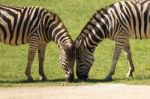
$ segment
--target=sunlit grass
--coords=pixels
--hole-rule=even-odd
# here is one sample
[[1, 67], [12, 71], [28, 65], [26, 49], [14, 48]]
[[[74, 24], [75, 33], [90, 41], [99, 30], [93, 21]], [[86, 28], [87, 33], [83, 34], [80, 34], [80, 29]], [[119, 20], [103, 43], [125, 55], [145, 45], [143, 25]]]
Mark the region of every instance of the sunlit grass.
[[[51, 42], [47, 47], [46, 54], [45, 62], [44, 66], [46, 75], [47, 75], [48, 81], [46, 82], [39, 82], [40, 77], [38, 73], [38, 61], [37, 56], [32, 66], [32, 73], [34, 80], [35, 78], [35, 83], [24, 83], [26, 77], [24, 74], [25, 69], [27, 61], [27, 57], [28, 45], [22, 45], [18, 47], [13, 47], [8, 45], [0, 44], [0, 86], [53, 86], [74, 85], [91, 84], [100, 83], [104, 83], [103, 80], [107, 74], [109, 70], [111, 65], [112, 57], [114, 50], [114, 41], [108, 40], [104, 40], [97, 48], [95, 54], [95, 61], [94, 65], [93, 65], [89, 75], [89, 79], [87, 82], [81, 83], [77, 80], [76, 79], [74, 83], [69, 83], [65, 82], [65, 78], [64, 73], [60, 66], [58, 61], [59, 57], [59, 51], [58, 46], [54, 43]], [[67, 28], [70, 34], [74, 40], [79, 34], [81, 30], [87, 22], [92, 15], [96, 12], [96, 10], [106, 6], [118, 0], [62, 0], [6, 0], [0, 0], [0, 4], [15, 6], [41, 6], [46, 8], [56, 13], [60, 16]], [[116, 83], [139, 84], [150, 84], [150, 50], [149, 52], [150, 46], [150, 40], [131, 40], [130, 43], [133, 56], [133, 60], [135, 65], [135, 73], [134, 75], [135, 79], [133, 80], [129, 80], [129, 81], [125, 78], [128, 71], [128, 63], [124, 54], [122, 53], [117, 65], [116, 72], [114, 76], [113, 75], [114, 81], [109, 83]]]

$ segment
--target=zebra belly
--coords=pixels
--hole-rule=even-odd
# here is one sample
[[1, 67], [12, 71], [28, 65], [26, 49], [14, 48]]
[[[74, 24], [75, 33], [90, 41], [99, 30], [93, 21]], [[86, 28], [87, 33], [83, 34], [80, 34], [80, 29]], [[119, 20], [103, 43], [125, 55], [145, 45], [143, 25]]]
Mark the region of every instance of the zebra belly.
[[22, 39], [22, 37], [18, 38], [17, 40], [15, 35], [10, 41], [10, 38], [6, 37], [5, 39], [3, 34], [0, 34], [0, 42], [4, 43], [5, 44], [12, 45], [16, 46], [14, 45], [19, 45], [28, 43], [28, 40], [26, 38]]
[[[136, 30], [136, 33], [135, 30], [129, 30], [129, 38], [134, 39], [150, 39], [150, 28], [147, 28], [146, 33], [145, 33], [143, 28], [141, 28], [141, 32], [138, 31], [140, 30]], [[143, 25], [142, 27], [144, 27]]]
[[25, 44], [28, 42], [24, 43], [14, 43], [4, 42], [0, 41], [1, 42], [5, 44], [15, 46]]
[[150, 34], [149, 33], [145, 35], [145, 33], [143, 33], [139, 36], [137, 36], [133, 34], [129, 35], [129, 38], [132, 39], [150, 39]]

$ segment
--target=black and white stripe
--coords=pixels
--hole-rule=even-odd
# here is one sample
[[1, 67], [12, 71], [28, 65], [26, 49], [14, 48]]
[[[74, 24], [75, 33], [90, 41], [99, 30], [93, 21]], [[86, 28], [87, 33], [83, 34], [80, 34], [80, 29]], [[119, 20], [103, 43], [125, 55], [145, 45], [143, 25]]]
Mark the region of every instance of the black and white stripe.
[[[130, 0], [133, 1], [135, 3], [141, 3], [145, 1], [149, 1], [147, 0]], [[129, 0], [127, 0], [127, 1], [128, 1]]]
[[150, 1], [148, 0], [139, 1], [135, 0], [132, 0], [128, 1], [120, 1], [113, 4], [109, 6], [97, 11], [90, 20], [85, 26], [76, 40], [76, 49], [77, 69], [77, 74], [78, 78], [83, 79], [87, 79], [89, 71], [94, 62], [94, 58], [93, 54], [95, 49], [97, 46], [103, 39], [108, 38], [115, 40], [115, 49], [111, 68], [107, 76], [106, 75], [106, 80], [112, 80], [111, 76], [114, 74], [116, 65], [120, 55], [121, 51], [123, 50], [127, 53], [127, 57], [130, 67], [129, 66], [129, 71], [127, 75], [129, 77], [133, 77], [132, 73], [134, 72], [134, 65], [132, 61], [132, 57], [130, 49], [129, 40], [129, 38], [138, 39], [149, 39], [150, 37]]
[[59, 46], [61, 51], [61, 57], [60, 62], [63, 68], [64, 69], [68, 80], [73, 80], [73, 68], [74, 60], [73, 55], [74, 57], [73, 42], [71, 38], [68, 34], [68, 32], [66, 28], [60, 18], [54, 13], [50, 12], [47, 10], [43, 8], [39, 7], [12, 7], [8, 6], [0, 5], [0, 42], [11, 45], [17, 45], [29, 43], [28, 60], [27, 68], [26, 69], [25, 74], [27, 75], [28, 79], [29, 80], [33, 80], [31, 74], [31, 67], [37, 48], [39, 51], [38, 50], [39, 58], [39, 72], [42, 77], [42, 80], [46, 80], [46, 79], [43, 68], [43, 64], [45, 55], [45, 51], [47, 43], [51, 41], [52, 41], [56, 42]]

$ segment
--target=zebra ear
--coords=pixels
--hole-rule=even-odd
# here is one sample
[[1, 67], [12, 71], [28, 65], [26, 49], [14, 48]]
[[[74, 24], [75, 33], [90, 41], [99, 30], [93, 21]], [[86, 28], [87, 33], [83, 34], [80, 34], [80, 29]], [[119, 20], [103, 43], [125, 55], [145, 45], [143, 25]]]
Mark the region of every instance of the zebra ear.
[[72, 50], [75, 50], [75, 45], [73, 44], [69, 44], [69, 48]]
[[67, 50], [68, 48], [72, 50], [75, 50], [74, 44], [70, 44], [66, 45], [65, 44], [61, 44], [59, 47], [61, 46], [62, 48]]
[[79, 48], [81, 45], [83, 41], [81, 40], [83, 39], [80, 39], [76, 41], [75, 44], [75, 48]]

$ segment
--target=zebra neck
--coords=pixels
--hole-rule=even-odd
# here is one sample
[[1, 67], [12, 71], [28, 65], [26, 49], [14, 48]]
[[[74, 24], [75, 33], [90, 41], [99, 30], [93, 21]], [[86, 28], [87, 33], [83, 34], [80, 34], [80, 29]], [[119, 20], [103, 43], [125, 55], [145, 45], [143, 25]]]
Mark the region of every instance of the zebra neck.
[[100, 23], [95, 20], [97, 19], [92, 18], [94, 19], [89, 20], [91, 21], [87, 23], [87, 24], [82, 31], [80, 35], [77, 39], [78, 39], [82, 38], [84, 42], [84, 46], [88, 47], [88, 49], [95, 49], [93, 48], [97, 47], [98, 44], [104, 39], [108, 38], [108, 33], [109, 33], [107, 28], [105, 24]]
[[117, 28], [119, 24], [118, 21], [118, 17], [117, 19], [113, 13], [112, 15], [112, 10], [111, 8], [110, 10], [111, 6], [109, 6], [103, 9], [98, 10], [93, 16], [90, 21], [91, 25], [92, 23], [95, 31], [95, 32], [99, 38], [99, 39], [103, 39], [108, 38], [112, 39], [113, 34], [118, 31], [118, 28]]
[[54, 41], [56, 44], [61, 45], [67, 45], [68, 43], [72, 43], [72, 41], [70, 35], [68, 35], [68, 33], [66, 29], [67, 28], [56, 28], [60, 26], [56, 26], [52, 31], [52, 32], [50, 36], [52, 37], [50, 37], [52, 41]]
[[115, 25], [116, 24], [111, 18], [110, 20], [110, 16], [108, 12], [104, 9], [103, 9], [99, 11], [97, 11], [85, 26], [81, 32], [78, 38], [77, 39], [79, 42], [80, 38], [83, 39], [84, 43], [84, 46], [87, 47], [89, 48], [87, 49], [95, 49], [100, 42], [104, 39], [109, 38], [111, 38], [112, 34], [113, 29], [114, 31]]
[[68, 32], [66, 28], [60, 18], [54, 13], [47, 13], [50, 15], [47, 15], [44, 26], [45, 28], [46, 34], [48, 38], [49, 41], [53, 41], [57, 44], [63, 44], [69, 41], [65, 41], [69, 38], [71, 37], [68, 35]]

